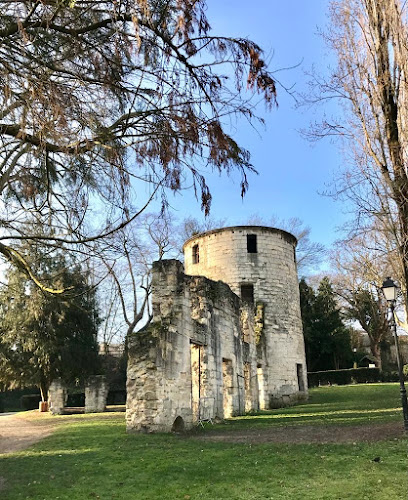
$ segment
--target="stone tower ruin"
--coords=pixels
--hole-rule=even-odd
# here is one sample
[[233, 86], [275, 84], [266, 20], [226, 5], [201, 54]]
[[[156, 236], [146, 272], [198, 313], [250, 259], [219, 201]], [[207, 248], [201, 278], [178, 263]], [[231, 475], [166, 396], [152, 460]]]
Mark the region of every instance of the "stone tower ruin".
[[146, 431], [168, 431], [192, 427], [197, 422], [241, 414], [247, 411], [284, 406], [307, 396], [306, 366], [295, 252], [296, 238], [283, 230], [257, 226], [237, 226], [210, 231], [192, 237], [183, 245], [185, 265], [175, 260], [161, 261], [153, 263], [152, 295], [153, 321], [145, 331], [135, 333], [129, 342], [127, 421], [127, 430]]

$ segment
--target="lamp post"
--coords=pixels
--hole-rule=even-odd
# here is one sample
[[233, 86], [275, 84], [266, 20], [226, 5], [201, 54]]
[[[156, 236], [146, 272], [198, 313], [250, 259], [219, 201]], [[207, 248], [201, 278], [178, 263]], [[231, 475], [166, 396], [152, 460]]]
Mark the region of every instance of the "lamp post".
[[382, 289], [391, 312], [391, 326], [395, 341], [396, 354], [400, 386], [401, 401], [402, 405], [405, 432], [408, 432], [408, 408], [407, 395], [405, 387], [399, 345], [396, 323], [394, 313], [395, 315], [395, 307], [397, 296], [397, 292], [398, 288], [394, 281], [389, 277], [383, 282]]

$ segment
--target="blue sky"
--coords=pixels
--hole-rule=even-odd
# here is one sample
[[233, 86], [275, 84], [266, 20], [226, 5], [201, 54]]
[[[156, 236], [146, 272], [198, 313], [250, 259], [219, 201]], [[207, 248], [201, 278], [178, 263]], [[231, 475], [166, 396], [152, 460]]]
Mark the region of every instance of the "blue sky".
[[[239, 178], [231, 178], [215, 175], [208, 177], [213, 198], [211, 214], [214, 218], [226, 218], [229, 225], [243, 223], [252, 214], [256, 213], [267, 219], [273, 214], [280, 218], [300, 217], [312, 230], [312, 239], [328, 245], [341, 236], [336, 229], [346, 220], [343, 205], [319, 194], [327, 190], [341, 164], [342, 158], [336, 146], [328, 141], [312, 145], [299, 135], [299, 129], [306, 127], [315, 117], [313, 109], [295, 109], [295, 101], [283, 89], [279, 87], [279, 108], [265, 114], [263, 103], [259, 108], [259, 113], [266, 118], [266, 129], [260, 126], [258, 134], [242, 121], [233, 134], [240, 144], [250, 150], [252, 162], [260, 174], [249, 176], [250, 188], [242, 202], [240, 195]], [[327, 14], [328, 0], [315, 0], [308, 2], [301, 0], [253, 0], [208, 0], [208, 18], [215, 34], [245, 37], [251, 38], [261, 46], [267, 54], [272, 55], [270, 68], [274, 70], [301, 64], [296, 68], [275, 74], [288, 87], [294, 85], [298, 93], [306, 89], [307, 78], [304, 73], [314, 65], [324, 71], [330, 62], [330, 57], [321, 38], [317, 33], [319, 28], [324, 28], [328, 22]], [[181, 196], [170, 197], [170, 201], [180, 219], [189, 214], [201, 219], [200, 207], [191, 194], [185, 193]]]

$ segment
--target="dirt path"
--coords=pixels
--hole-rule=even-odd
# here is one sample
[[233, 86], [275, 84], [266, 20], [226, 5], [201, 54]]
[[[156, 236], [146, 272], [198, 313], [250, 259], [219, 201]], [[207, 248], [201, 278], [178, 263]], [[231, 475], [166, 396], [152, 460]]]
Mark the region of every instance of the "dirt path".
[[271, 443], [306, 444], [344, 443], [369, 442], [399, 438], [404, 436], [403, 424], [399, 422], [389, 422], [389, 423], [352, 426], [336, 426], [332, 425], [322, 426], [297, 426], [273, 427], [262, 429], [249, 429], [242, 431], [235, 431], [231, 430], [222, 432], [216, 430], [207, 434], [193, 437], [204, 441], [256, 444]]
[[22, 450], [39, 441], [53, 432], [59, 423], [55, 421], [52, 423], [52, 419], [47, 416], [43, 416], [34, 417], [32, 412], [25, 412], [23, 413], [0, 413], [0, 454], [9, 453]]
[[[30, 411], [14, 413], [0, 413], [0, 455], [22, 450], [28, 447], [53, 433], [58, 426], [71, 421], [73, 417], [72, 413], [83, 413], [80, 408], [69, 408], [65, 415], [56, 417], [48, 413], [40, 413], [34, 410]], [[90, 414], [85, 418], [90, 419], [107, 419], [114, 418], [117, 413], [123, 414], [124, 409], [123, 405], [109, 406], [104, 414]]]

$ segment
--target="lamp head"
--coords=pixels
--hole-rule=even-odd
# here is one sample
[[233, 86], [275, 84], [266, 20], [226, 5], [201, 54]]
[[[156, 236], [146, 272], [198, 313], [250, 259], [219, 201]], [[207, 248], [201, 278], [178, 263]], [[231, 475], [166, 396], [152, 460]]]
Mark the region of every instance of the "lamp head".
[[387, 277], [385, 281], [383, 283], [381, 288], [382, 288], [385, 297], [387, 301], [388, 302], [392, 302], [396, 300], [397, 298], [397, 293], [398, 289], [397, 284], [390, 278], [392, 277]]

